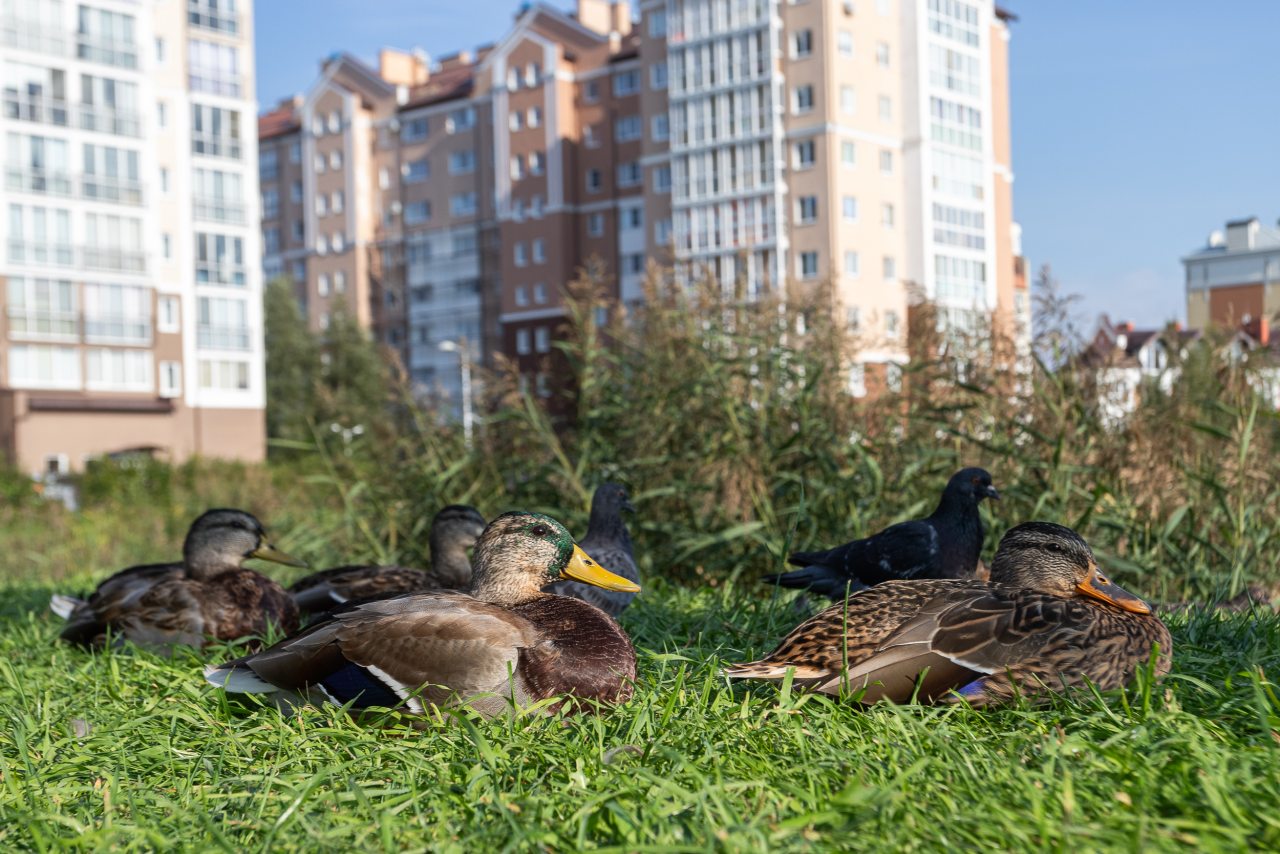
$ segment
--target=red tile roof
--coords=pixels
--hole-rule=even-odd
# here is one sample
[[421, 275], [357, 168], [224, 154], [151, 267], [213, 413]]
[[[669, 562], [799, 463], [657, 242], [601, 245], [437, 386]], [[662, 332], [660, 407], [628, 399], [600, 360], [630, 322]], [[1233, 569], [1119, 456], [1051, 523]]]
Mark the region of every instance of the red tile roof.
[[300, 122], [292, 104], [279, 107], [258, 117], [258, 138], [262, 140], [284, 135], [300, 128]]

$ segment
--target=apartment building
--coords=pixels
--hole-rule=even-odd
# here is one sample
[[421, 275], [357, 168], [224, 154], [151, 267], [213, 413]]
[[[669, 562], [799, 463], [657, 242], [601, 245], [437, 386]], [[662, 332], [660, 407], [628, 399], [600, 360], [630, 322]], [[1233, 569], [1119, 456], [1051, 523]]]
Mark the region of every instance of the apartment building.
[[[313, 89], [260, 118], [267, 274], [292, 276], [314, 327], [322, 329], [337, 297], [399, 351], [418, 385], [457, 405], [460, 357], [489, 364], [497, 353], [515, 361], [537, 387], [547, 389], [549, 356], [565, 315], [563, 288], [580, 266], [599, 258], [611, 275], [609, 296], [622, 305], [638, 302], [648, 260], [671, 264], [679, 281], [712, 276], [739, 298], [798, 293], [829, 281], [860, 344], [849, 387], [859, 396], [893, 381], [904, 360], [908, 310], [913, 301], [933, 300], [944, 330], [981, 331], [989, 318], [1027, 344], [1029, 308], [1012, 205], [1007, 58], [1010, 16], [983, 0], [642, 0], [634, 11], [626, 2], [579, 0], [572, 14], [541, 4], [524, 4], [510, 29], [495, 44], [431, 61], [425, 54], [383, 51], [376, 70], [345, 54], [328, 59]], [[341, 222], [332, 228], [335, 190], [320, 183], [336, 171], [341, 175]], [[328, 145], [343, 156], [317, 156]]]
[[6, 0], [0, 9], [4, 95], [0, 129], [6, 144], [3, 230], [4, 319], [0, 326], [0, 448], [9, 461], [34, 474], [71, 472], [96, 455], [144, 451], [179, 460], [195, 455], [255, 460], [264, 456], [262, 305], [253, 84], [252, 17], [248, 0]]
[[1202, 248], [1184, 257], [1186, 300], [1188, 325], [1195, 328], [1218, 327], [1228, 329], [1260, 322], [1271, 322], [1280, 316], [1280, 226], [1265, 226], [1254, 216], [1228, 222], [1224, 230], [1213, 231]]

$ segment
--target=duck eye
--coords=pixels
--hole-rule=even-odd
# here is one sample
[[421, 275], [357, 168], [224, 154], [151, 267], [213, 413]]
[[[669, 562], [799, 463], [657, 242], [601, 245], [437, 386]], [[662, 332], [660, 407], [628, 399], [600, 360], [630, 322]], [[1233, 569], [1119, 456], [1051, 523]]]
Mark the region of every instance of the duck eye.
[[546, 537], [550, 532], [546, 526], [542, 525], [537, 525], [531, 529], [530, 533], [536, 537]]

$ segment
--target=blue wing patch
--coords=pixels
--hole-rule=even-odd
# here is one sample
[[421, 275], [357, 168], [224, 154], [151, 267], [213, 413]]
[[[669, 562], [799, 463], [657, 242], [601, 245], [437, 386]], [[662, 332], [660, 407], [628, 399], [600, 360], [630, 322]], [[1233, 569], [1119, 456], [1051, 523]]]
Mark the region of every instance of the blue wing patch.
[[381, 706], [394, 709], [400, 707], [404, 702], [400, 696], [385, 683], [365, 668], [352, 662], [320, 679], [320, 684], [337, 703], [344, 704], [354, 701], [355, 707]]

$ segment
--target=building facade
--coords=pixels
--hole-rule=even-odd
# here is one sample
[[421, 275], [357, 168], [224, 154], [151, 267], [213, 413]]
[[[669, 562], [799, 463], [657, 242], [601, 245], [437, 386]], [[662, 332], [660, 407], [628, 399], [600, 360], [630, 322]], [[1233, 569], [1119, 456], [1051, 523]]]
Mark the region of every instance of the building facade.
[[[1013, 216], [1007, 62], [1010, 17], [984, 0], [642, 0], [637, 8], [608, 0], [579, 0], [574, 13], [527, 3], [498, 43], [433, 61], [424, 55], [383, 51], [376, 71], [347, 55], [332, 57], [311, 92], [261, 117], [268, 276], [291, 275], [314, 327], [323, 329], [331, 301], [339, 296], [395, 348], [422, 389], [456, 404], [460, 378], [456, 341], [479, 363], [503, 355], [543, 388], [551, 346], [565, 317], [563, 286], [593, 258], [604, 264], [614, 302], [638, 303], [649, 260], [671, 266], [679, 282], [712, 277], [737, 298], [800, 293], [829, 282], [860, 347], [849, 385], [855, 395], [888, 379], [906, 358], [907, 310], [915, 301], [934, 301], [943, 330], [980, 331], [991, 322], [1027, 346], [1029, 306]], [[334, 214], [333, 190], [319, 186], [336, 162], [315, 155], [330, 140], [343, 149], [340, 253], [320, 212]], [[266, 171], [289, 159], [303, 171], [268, 183]], [[333, 264], [341, 256], [343, 289], [335, 288]]]
[[3, 230], [4, 323], [0, 323], [0, 449], [9, 461], [34, 474], [74, 471], [92, 456], [145, 450], [177, 461], [195, 455], [257, 460], [264, 456], [262, 307], [251, 3], [207, 0], [7, 0], [2, 7], [3, 110], [0, 126], [6, 145]]
[[1272, 322], [1280, 317], [1280, 227], [1263, 226], [1255, 216], [1228, 222], [1224, 231], [1213, 231], [1204, 247], [1184, 257], [1188, 326], [1203, 328], [1213, 325], [1223, 328], [1232, 328], [1261, 321]]

